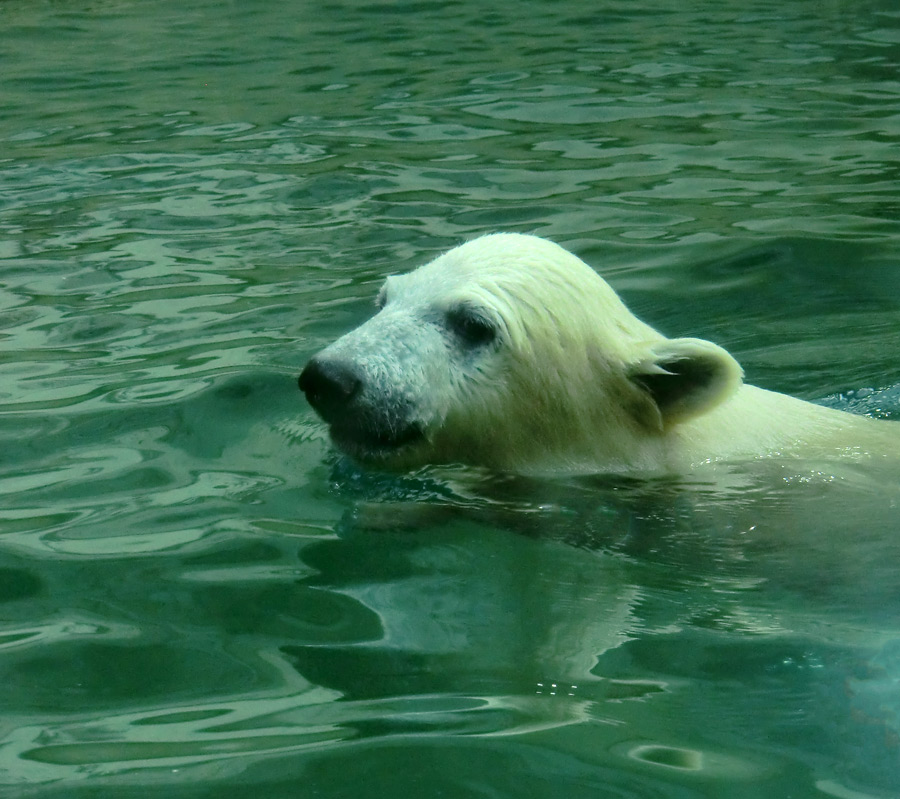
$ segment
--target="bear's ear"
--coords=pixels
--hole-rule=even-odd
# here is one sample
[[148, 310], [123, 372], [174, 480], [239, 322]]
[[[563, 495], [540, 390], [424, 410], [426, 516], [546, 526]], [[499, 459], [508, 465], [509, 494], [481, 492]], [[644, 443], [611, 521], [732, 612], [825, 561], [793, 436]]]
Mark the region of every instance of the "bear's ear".
[[642, 402], [641, 420], [653, 428], [663, 431], [674, 425], [705, 413], [731, 396], [742, 383], [743, 371], [735, 359], [724, 349], [710, 342], [698, 339], [665, 339], [650, 345], [646, 357], [631, 366], [628, 377], [651, 399], [650, 408]]

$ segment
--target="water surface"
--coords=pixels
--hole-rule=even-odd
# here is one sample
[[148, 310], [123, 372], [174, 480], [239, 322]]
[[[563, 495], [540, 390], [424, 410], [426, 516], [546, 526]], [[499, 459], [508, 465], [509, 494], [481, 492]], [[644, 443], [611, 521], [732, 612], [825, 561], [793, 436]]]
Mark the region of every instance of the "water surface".
[[900, 614], [897, 474], [859, 464], [832, 471], [814, 463], [730, 472], [715, 484], [594, 480], [535, 481], [456, 469], [392, 477], [365, 472], [336, 457], [294, 378], [313, 351], [368, 315], [380, 281], [478, 233], [510, 229], [553, 237], [597, 267], [641, 316], [668, 334], [710, 337], [732, 351], [754, 383], [868, 414], [900, 418], [900, 264], [898, 185], [900, 14], [891, 2], [490, 3], [94, 2], [5, 2], [0, 124], [0, 696], [0, 779], [6, 795], [27, 797], [162, 796], [732, 797], [892, 797], [900, 784]]

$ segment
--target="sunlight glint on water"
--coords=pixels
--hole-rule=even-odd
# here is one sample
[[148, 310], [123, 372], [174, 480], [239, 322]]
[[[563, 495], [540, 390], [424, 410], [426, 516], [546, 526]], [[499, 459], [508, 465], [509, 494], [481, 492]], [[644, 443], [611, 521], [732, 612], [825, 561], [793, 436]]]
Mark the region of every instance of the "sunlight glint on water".
[[899, 418], [900, 289], [896, 144], [900, 15], [890, 2], [552, 3], [271, 4], [109, 0], [83, 5], [6, 0], [0, 151], [0, 576], [0, 786], [21, 797], [375, 796], [642, 797], [892, 797], [900, 780], [898, 476], [857, 465], [736, 468], [714, 484], [594, 480], [537, 481], [448, 469], [394, 477], [365, 472], [336, 457], [295, 383], [308, 355], [369, 315], [379, 282], [479, 233], [504, 229], [548, 235], [599, 268], [636, 313], [668, 334], [707, 337], [730, 349], [756, 384], [871, 415]]

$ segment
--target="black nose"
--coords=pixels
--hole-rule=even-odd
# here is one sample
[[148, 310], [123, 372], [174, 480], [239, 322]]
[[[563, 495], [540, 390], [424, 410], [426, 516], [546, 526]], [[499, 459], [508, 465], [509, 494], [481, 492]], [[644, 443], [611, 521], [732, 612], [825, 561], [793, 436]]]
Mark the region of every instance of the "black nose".
[[314, 358], [307, 363], [298, 380], [299, 387], [304, 393], [308, 401], [319, 414], [327, 421], [344, 412], [362, 385], [362, 381], [355, 370], [349, 365]]

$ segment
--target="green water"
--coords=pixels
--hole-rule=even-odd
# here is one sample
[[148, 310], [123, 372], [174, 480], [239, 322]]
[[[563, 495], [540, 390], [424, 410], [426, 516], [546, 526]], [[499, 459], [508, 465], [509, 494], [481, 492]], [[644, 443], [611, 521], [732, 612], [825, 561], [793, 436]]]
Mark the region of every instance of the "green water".
[[753, 383], [877, 415], [900, 417], [900, 81], [900, 13], [893, 1], [810, 1], [319, 3], [5, 0], [0, 6], [0, 755], [2, 797], [617, 797], [894, 797], [900, 794], [900, 480], [859, 466], [826, 473], [813, 464], [735, 475], [726, 485], [527, 480], [443, 470], [391, 477], [362, 472], [337, 457], [296, 387], [295, 376], [312, 352], [368, 315], [379, 280], [476, 234], [503, 228], [551, 236], [599, 268], [640, 315], [669, 334], [711, 337], [737, 355]]

